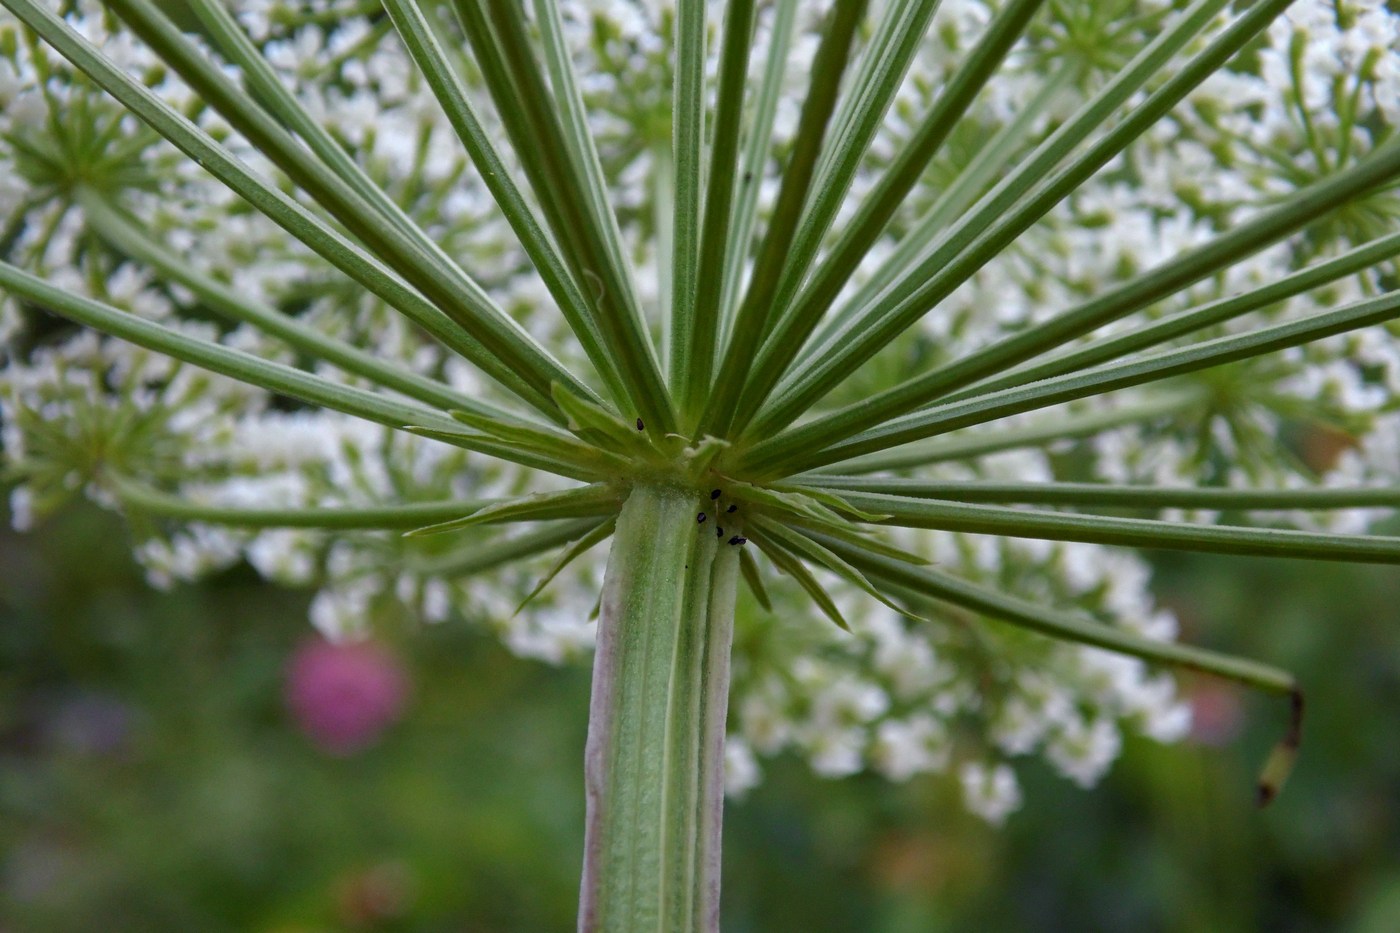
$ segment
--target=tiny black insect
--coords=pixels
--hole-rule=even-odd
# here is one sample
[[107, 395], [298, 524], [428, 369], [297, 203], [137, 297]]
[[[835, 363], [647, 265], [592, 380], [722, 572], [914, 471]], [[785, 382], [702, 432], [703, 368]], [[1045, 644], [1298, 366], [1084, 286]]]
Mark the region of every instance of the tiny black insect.
[[741, 536], [735, 535], [729, 539], [728, 543], [731, 545], [742, 545], [746, 543], [747, 539]]
[[705, 512], [700, 512], [697, 516], [697, 523], [702, 524], [706, 521], [707, 516]]
[[640, 418], [636, 418], [636, 427], [639, 432], [645, 430], [643, 420]]
[[726, 511], [728, 513], [732, 513], [736, 512], [738, 508], [737, 504], [731, 504]]
[[746, 171], [743, 176], [743, 183], [748, 184], [752, 182], [753, 178], [753, 173], [750, 171]]
[[721, 489], [713, 489], [710, 495], [711, 500], [715, 500], [719, 498], [721, 494]]
[[722, 538], [724, 529], [721, 527], [716, 527], [717, 537]]

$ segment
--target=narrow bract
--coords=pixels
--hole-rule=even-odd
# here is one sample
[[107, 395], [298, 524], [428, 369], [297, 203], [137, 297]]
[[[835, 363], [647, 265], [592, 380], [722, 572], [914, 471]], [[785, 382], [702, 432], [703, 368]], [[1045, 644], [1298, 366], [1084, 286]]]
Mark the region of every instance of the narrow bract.
[[310, 618], [330, 636], [349, 640], [406, 617], [486, 623], [518, 654], [560, 664], [595, 654], [585, 779], [588, 811], [581, 930], [718, 930], [721, 803], [759, 780], [759, 758], [793, 750], [828, 778], [873, 769], [894, 780], [946, 772], [974, 813], [1000, 823], [1023, 801], [1011, 761], [1034, 752], [1082, 786], [1104, 774], [1130, 731], [1173, 742], [1191, 729], [1174, 671], [1226, 678], [1282, 698], [1288, 723], [1257, 787], [1260, 804], [1276, 797], [1300, 748], [1303, 699], [1293, 676], [1268, 664], [1177, 643], [1175, 617], [1154, 604], [1139, 548], [1397, 564], [1400, 538], [1368, 529], [1400, 504], [1400, 137], [1400, 13], [1374, 2], [931, 0], [617, 3], [605, 0], [192, 1], [180, 12], [154, 0], [0, 0], [0, 436], [15, 525], [25, 529], [79, 495], [126, 514], [151, 581], [164, 587], [244, 560], [271, 581], [315, 589]]

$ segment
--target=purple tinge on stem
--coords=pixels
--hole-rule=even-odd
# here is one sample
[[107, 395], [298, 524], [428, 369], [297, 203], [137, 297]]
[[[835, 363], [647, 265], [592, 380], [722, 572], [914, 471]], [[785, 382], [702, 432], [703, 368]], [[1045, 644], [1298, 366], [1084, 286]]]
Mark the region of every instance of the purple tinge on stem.
[[336, 645], [316, 637], [305, 641], [293, 654], [286, 665], [284, 686], [286, 705], [299, 727], [318, 748], [331, 755], [348, 756], [376, 744], [384, 731], [401, 717], [408, 695], [408, 677], [400, 661], [384, 647], [371, 641]]

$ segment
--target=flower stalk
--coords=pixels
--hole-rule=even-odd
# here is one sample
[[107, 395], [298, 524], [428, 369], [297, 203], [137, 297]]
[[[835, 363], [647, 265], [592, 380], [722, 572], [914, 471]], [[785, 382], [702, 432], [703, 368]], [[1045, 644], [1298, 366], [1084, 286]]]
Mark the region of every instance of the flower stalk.
[[[1019, 801], [1006, 759], [1040, 748], [1063, 773], [1088, 784], [1116, 755], [1117, 721], [1166, 742], [1183, 734], [1189, 716], [1158, 667], [1193, 669], [1292, 699], [1291, 727], [1260, 782], [1261, 802], [1275, 795], [1297, 748], [1302, 694], [1289, 672], [1176, 643], [1172, 616], [1152, 609], [1141, 564], [1104, 546], [1400, 564], [1400, 537], [1254, 527], [1254, 510], [1394, 509], [1400, 421], [1400, 292], [1393, 287], [1400, 148], [1372, 47], [1338, 116], [1342, 145], [1303, 91], [1333, 73], [1310, 74], [1299, 30], [1284, 61], [1279, 18], [1294, 0], [1198, 0], [1124, 23], [1087, 1], [1005, 0], [977, 27], [928, 0], [622, 4], [655, 27], [645, 42], [595, 5], [562, 0], [386, 0], [325, 15], [194, 0], [198, 37], [153, 0], [76, 0], [57, 13], [37, 0], [0, 0], [24, 31], [0, 20], [0, 167], [35, 189], [0, 228], [0, 339], [3, 437], [23, 514], [81, 493], [124, 510], [144, 535], [142, 561], [166, 579], [185, 579], [244, 558], [277, 580], [323, 579], [321, 616], [336, 633], [366, 633], [383, 598], [435, 619], [467, 603], [522, 607], [496, 623], [518, 653], [560, 662], [588, 646], [597, 567], [560, 574], [609, 536], [585, 764], [588, 815], [579, 926], [583, 930], [717, 930], [726, 719], [738, 575], [775, 620], [742, 632], [731, 786], [758, 779], [753, 755], [795, 749], [832, 776], [871, 766], [893, 778], [957, 767], [965, 789], [996, 773], [998, 793], [966, 791], [973, 812], [1000, 821]], [[1300, 122], [1238, 93], [1267, 80], [1287, 71]], [[32, 306], [113, 338], [20, 333]], [[1099, 513], [1171, 508], [1237, 511], [1240, 525]], [[800, 592], [844, 631], [784, 632]], [[1256, 183], [1261, 161], [1286, 169], [1281, 185]], [[1310, 452], [1306, 440], [1325, 431], [1343, 450]], [[1195, 178], [1200, 159], [1219, 156], [1220, 179]], [[329, 53], [289, 67], [303, 45]], [[508, 572], [554, 556], [545, 573]]]
[[619, 516], [608, 564], [599, 622], [585, 763], [587, 825], [579, 920], [580, 931], [718, 930], [724, 739], [734, 613], [740, 550], [696, 518], [712, 500], [692, 489], [640, 485], [632, 490]]

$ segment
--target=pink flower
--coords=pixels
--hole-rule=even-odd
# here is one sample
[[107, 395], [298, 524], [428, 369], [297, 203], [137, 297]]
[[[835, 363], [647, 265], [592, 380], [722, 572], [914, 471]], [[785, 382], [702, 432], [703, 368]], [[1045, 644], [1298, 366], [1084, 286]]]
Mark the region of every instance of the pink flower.
[[370, 641], [337, 645], [316, 637], [305, 641], [289, 659], [285, 672], [285, 699], [290, 712], [303, 732], [324, 752], [338, 756], [351, 755], [375, 744], [386, 729], [400, 718], [407, 700], [408, 678], [401, 664], [385, 647]]

